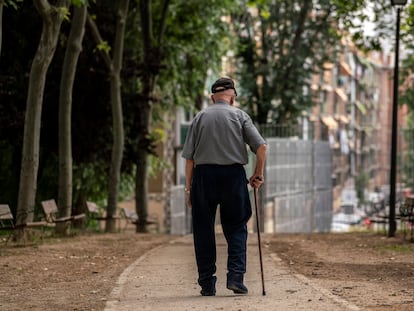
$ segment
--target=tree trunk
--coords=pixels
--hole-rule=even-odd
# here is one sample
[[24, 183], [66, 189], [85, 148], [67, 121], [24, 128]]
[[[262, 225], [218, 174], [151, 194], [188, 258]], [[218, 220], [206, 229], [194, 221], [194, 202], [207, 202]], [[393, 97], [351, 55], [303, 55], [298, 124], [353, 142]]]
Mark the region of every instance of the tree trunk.
[[136, 225], [136, 232], [140, 233], [147, 232], [147, 228], [146, 224], [148, 213], [148, 202], [147, 198], [148, 190], [147, 176], [148, 164], [148, 153], [143, 150], [138, 153], [136, 161], [136, 178], [135, 199], [136, 211], [138, 215], [138, 221]]
[[109, 177], [108, 201], [107, 212], [108, 217], [105, 229], [106, 232], [116, 232], [116, 219], [113, 217], [116, 215], [120, 177], [121, 167], [124, 148], [124, 138], [123, 117], [121, 91], [121, 81], [120, 74], [122, 66], [122, 59], [124, 48], [125, 27], [129, 4], [129, 0], [123, 0], [119, 2], [117, 23], [111, 74], [111, 100], [113, 123], [113, 139], [112, 156]]
[[[87, 12], [87, 7], [83, 6], [79, 7], [75, 6], [73, 18], [63, 65], [60, 87], [59, 110], [59, 185], [58, 198], [59, 216], [62, 217], [70, 216], [72, 212], [72, 162], [71, 125], [72, 97], [73, 87], [79, 55], [82, 49], [82, 44], [85, 28], [85, 24]], [[65, 235], [67, 226], [63, 223], [59, 223], [56, 227], [57, 232]]]
[[23, 226], [28, 222], [33, 220], [38, 170], [41, 114], [44, 90], [47, 71], [53, 57], [56, 47], [61, 25], [63, 18], [58, 7], [68, 7], [69, 1], [60, 0], [55, 7], [51, 6], [47, 1], [38, 0], [34, 0], [34, 3], [43, 20], [43, 26], [39, 45], [32, 63], [29, 80], [27, 103], [25, 118], [21, 169], [17, 210], [17, 226]]
[[161, 46], [166, 25], [166, 18], [170, 0], [164, 0], [161, 18], [158, 20], [159, 24], [157, 38], [154, 38], [153, 27], [153, 23], [152, 0], [142, 0], [139, 7], [141, 20], [142, 37], [143, 45], [144, 72], [142, 80], [143, 84], [142, 99], [138, 102], [140, 136], [139, 141], [139, 151], [136, 162], [136, 183], [135, 192], [136, 210], [139, 218], [136, 229], [137, 232], [147, 232], [146, 226], [148, 213], [148, 207], [147, 198], [148, 194], [147, 177], [147, 169], [148, 161], [147, 159], [151, 143], [148, 137], [149, 136], [153, 102], [153, 92], [156, 79], [159, 73], [161, 62]]

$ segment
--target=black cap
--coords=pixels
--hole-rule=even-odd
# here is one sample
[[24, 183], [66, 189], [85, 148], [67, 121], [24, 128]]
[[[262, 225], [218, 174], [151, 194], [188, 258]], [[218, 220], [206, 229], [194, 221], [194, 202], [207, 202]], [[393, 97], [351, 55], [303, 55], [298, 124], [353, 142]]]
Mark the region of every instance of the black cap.
[[229, 78], [227, 78], [223, 77], [219, 79], [212, 85], [211, 89], [212, 93], [215, 93], [223, 91], [230, 89], [232, 89], [235, 91], [235, 95], [237, 96], [237, 92], [235, 88], [233, 80]]

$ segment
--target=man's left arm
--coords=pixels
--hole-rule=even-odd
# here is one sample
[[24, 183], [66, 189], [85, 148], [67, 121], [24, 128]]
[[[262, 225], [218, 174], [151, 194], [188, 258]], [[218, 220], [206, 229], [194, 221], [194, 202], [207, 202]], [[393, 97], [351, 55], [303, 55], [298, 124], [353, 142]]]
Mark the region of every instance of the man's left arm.
[[262, 144], [257, 148], [256, 153], [256, 164], [254, 172], [252, 176], [250, 177], [249, 182], [251, 186], [255, 188], [259, 188], [264, 182], [264, 171], [266, 156], [267, 146], [266, 144]]

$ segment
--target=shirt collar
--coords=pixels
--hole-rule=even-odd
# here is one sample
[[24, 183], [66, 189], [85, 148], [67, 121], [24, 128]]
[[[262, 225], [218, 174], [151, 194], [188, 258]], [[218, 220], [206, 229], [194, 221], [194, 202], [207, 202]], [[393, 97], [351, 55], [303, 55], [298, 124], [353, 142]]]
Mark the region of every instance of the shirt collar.
[[216, 104], [222, 104], [229, 105], [231, 104], [223, 100], [220, 100], [215, 103]]

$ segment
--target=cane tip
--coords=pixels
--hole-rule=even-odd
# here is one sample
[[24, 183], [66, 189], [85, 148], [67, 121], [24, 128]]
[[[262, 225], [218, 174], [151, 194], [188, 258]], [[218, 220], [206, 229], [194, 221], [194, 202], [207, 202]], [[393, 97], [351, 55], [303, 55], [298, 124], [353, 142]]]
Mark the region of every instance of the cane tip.
[[266, 294], [265, 290], [264, 292], [263, 290], [262, 295], [265, 296]]

